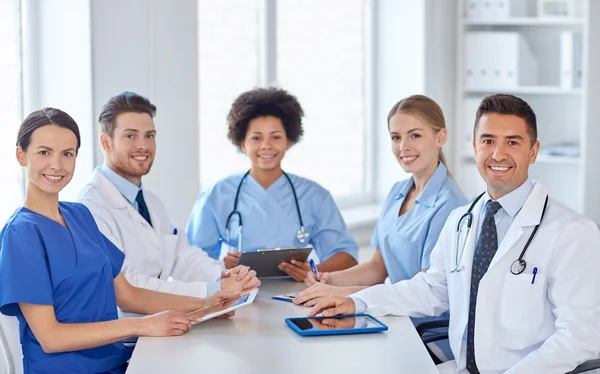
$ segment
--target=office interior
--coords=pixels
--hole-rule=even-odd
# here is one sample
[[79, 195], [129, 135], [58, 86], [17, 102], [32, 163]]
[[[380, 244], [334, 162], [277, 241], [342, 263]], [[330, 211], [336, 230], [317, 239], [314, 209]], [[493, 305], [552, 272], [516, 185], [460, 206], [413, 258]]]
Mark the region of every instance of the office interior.
[[127, 89], [148, 97], [157, 107], [157, 156], [152, 170], [142, 182], [161, 196], [177, 225], [184, 226], [197, 195], [222, 177], [249, 169], [250, 162], [227, 140], [226, 114], [235, 96], [256, 86], [279, 86], [297, 96], [305, 111], [303, 139], [285, 155], [284, 170], [315, 180], [331, 192], [355, 238], [366, 249], [383, 200], [394, 183], [407, 177], [391, 154], [386, 118], [389, 110], [398, 100], [413, 94], [425, 94], [438, 102], [444, 111], [449, 137], [444, 149], [454, 177], [469, 199], [486, 188], [475, 167], [471, 145], [473, 120], [478, 103], [486, 95], [498, 92], [516, 94], [530, 103], [537, 114], [541, 146], [539, 159], [531, 169], [531, 177], [544, 183], [558, 200], [600, 223], [600, 206], [595, 188], [600, 181], [600, 158], [594, 145], [600, 130], [594, 123], [600, 109], [595, 104], [600, 94], [600, 47], [594, 42], [600, 26], [590, 21], [600, 12], [598, 2], [581, 0], [451, 0], [180, 0], [176, 1], [152, 0], [2, 0], [0, 4], [1, 88], [0, 164], [4, 172], [0, 176], [1, 205], [0, 219], [5, 220], [22, 201], [24, 192], [23, 173], [14, 156], [16, 133], [21, 120], [29, 112], [49, 105], [71, 113], [81, 128], [82, 143], [73, 180], [60, 197], [72, 201], [104, 157], [99, 147], [97, 118], [103, 103], [111, 96]]

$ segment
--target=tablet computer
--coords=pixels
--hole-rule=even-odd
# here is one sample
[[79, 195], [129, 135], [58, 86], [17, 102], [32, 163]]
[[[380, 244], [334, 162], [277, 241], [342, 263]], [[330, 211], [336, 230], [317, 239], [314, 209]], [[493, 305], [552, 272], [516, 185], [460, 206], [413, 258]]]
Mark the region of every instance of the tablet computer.
[[254, 300], [258, 292], [258, 288], [241, 294], [239, 298], [234, 298], [230, 300], [225, 300], [220, 303], [208, 306], [188, 313], [192, 320], [192, 324], [203, 322], [229, 312], [251, 304]]
[[313, 248], [311, 247], [298, 248], [290, 247], [283, 247], [281, 248], [272, 248], [262, 249], [255, 252], [243, 252], [240, 257], [238, 265], [245, 265], [256, 271], [257, 277], [261, 278], [274, 277], [290, 277], [278, 268], [278, 267], [281, 262], [289, 262], [293, 259], [299, 261], [305, 262]]
[[287, 318], [285, 321], [289, 327], [297, 333], [302, 336], [336, 335], [347, 334], [374, 333], [375, 332], [387, 331], [388, 327], [380, 321], [368, 314], [355, 314], [353, 315], [343, 315], [332, 317], [307, 317]]

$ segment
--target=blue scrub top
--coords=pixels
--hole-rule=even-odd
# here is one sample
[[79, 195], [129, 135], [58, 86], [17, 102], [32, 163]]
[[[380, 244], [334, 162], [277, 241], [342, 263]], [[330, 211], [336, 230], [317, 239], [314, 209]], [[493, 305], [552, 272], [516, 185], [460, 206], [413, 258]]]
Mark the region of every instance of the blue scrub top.
[[125, 255], [100, 232], [89, 210], [82, 204], [59, 202], [59, 208], [69, 229], [57, 222], [23, 207], [19, 208], [10, 218], [0, 233], [0, 313], [18, 318], [20, 327], [20, 338], [24, 356], [23, 363], [25, 374], [50, 373], [123, 373], [127, 362], [132, 351], [120, 342], [80, 351], [45, 354], [19, 308], [18, 302], [54, 306], [57, 321], [63, 323], [84, 323], [114, 320], [118, 318], [113, 279], [119, 274]]
[[[351, 236], [341, 215], [330, 193], [318, 184], [313, 181], [288, 173], [297, 193], [298, 201], [305, 229], [310, 235], [308, 242], [300, 243], [296, 237], [300, 226], [298, 215], [291, 187], [284, 174], [265, 190], [250, 174], [243, 180], [238, 203], [238, 210], [241, 214], [243, 226], [242, 239], [242, 251], [255, 251], [262, 248], [279, 247], [304, 247], [312, 244], [321, 263], [339, 252], [345, 252], [358, 260], [358, 245]], [[200, 195], [193, 209], [186, 230], [190, 243], [203, 249], [213, 258], [219, 258], [221, 250], [219, 238], [226, 238], [226, 221], [233, 208], [236, 191], [244, 173], [228, 176], [221, 180]], [[239, 222], [236, 216], [230, 221], [230, 242], [237, 246]]]
[[451, 211], [458, 207], [467, 203], [467, 199], [452, 179], [447, 176], [447, 168], [441, 162], [416, 201], [413, 208], [399, 217], [399, 212], [405, 198], [414, 184], [413, 178], [398, 182], [394, 185], [385, 201], [370, 243], [381, 252], [391, 283], [411, 278], [424, 268], [429, 268], [430, 264], [429, 259], [431, 252], [437, 241], [440, 233]]

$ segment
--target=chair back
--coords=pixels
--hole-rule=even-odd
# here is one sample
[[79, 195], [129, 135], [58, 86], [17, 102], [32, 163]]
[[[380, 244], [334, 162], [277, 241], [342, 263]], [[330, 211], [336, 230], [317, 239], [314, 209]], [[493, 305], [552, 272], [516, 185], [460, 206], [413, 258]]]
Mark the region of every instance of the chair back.
[[0, 369], [0, 373], [15, 374], [23, 374], [23, 360], [22, 349], [20, 341], [19, 323], [17, 317], [7, 316], [0, 313]]

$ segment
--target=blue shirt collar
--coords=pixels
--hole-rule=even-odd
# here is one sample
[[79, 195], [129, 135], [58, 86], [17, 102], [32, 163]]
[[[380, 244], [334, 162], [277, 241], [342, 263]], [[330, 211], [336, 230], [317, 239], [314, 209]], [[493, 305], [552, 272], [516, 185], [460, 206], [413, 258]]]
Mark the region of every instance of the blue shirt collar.
[[[447, 176], [447, 170], [443, 163], [439, 162], [438, 166], [423, 190], [416, 199], [416, 202], [427, 207], [431, 207], [435, 206], [435, 202], [439, 192]], [[407, 195], [414, 184], [414, 180], [412, 176], [403, 187], [396, 199], [397, 200], [403, 198]]]
[[99, 169], [102, 174], [110, 181], [129, 202], [133, 205], [136, 199], [138, 192], [142, 188], [137, 186], [133, 183], [124, 178], [118, 174], [105, 164], [103, 164]]
[[[503, 196], [497, 200], [500, 204], [506, 213], [513, 219], [523, 206], [534, 186], [534, 184], [532, 180], [528, 178], [523, 184], [516, 189], [509, 193]], [[484, 202], [484, 207], [488, 200], [492, 198], [486, 190]]]

